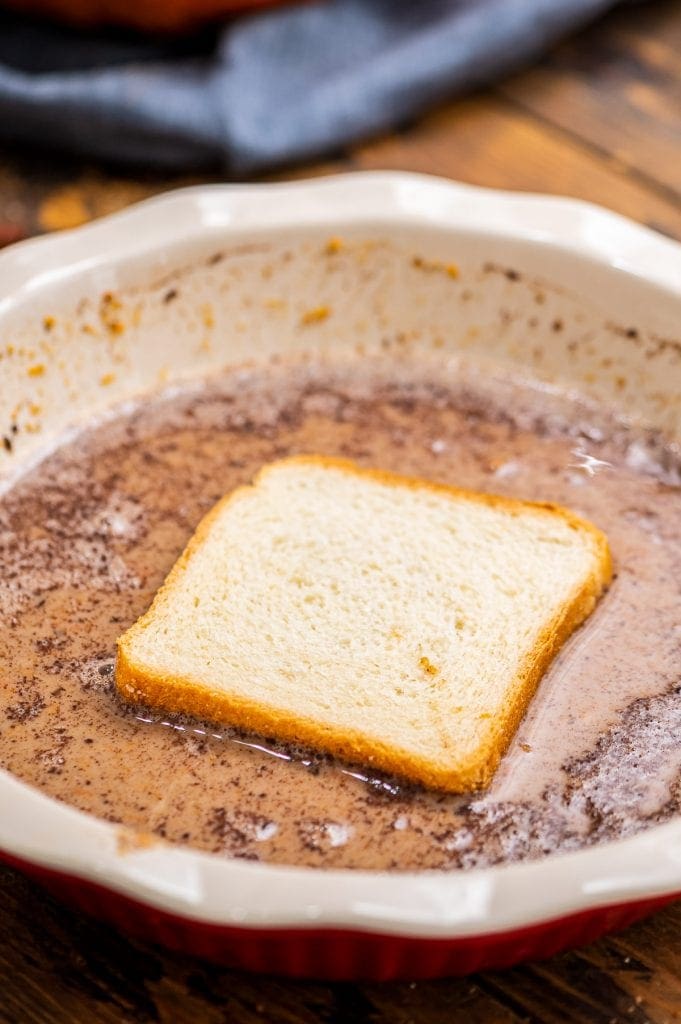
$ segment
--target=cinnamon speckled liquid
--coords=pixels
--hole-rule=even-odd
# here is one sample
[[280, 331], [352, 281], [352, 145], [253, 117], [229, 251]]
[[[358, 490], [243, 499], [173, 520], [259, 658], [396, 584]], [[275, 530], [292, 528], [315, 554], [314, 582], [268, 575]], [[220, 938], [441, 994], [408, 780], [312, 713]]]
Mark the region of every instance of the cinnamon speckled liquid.
[[[378, 868], [466, 867], [534, 857], [632, 833], [680, 812], [681, 789], [681, 492], [674, 452], [656, 437], [638, 435], [576, 404], [531, 389], [395, 361], [375, 364], [271, 366], [244, 370], [148, 400], [84, 431], [23, 477], [0, 500], [0, 765], [50, 795], [100, 817], [220, 854], [292, 864]], [[121, 703], [113, 684], [115, 639], [142, 613], [204, 513], [225, 493], [252, 478], [262, 464], [295, 452], [317, 452], [486, 491], [565, 504], [607, 531], [615, 557], [616, 579], [589, 622], [573, 636], [549, 670], [491, 786], [484, 794], [455, 797], [431, 793], [353, 765], [196, 720], [163, 716]]]

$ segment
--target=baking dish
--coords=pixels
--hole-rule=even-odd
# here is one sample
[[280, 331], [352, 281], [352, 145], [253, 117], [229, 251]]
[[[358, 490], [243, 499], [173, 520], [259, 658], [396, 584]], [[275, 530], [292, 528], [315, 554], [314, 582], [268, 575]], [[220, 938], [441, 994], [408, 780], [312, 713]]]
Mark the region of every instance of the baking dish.
[[[467, 359], [484, 371], [530, 375], [547, 389], [569, 389], [677, 440], [681, 439], [681, 344], [677, 339], [681, 308], [681, 247], [604, 210], [570, 200], [490, 192], [414, 175], [374, 173], [279, 185], [198, 187], [161, 197], [77, 231], [24, 243], [0, 254], [0, 434], [8, 438], [0, 465], [3, 487], [78, 425], [132, 398], [248, 359], [313, 350], [322, 354], [344, 345], [370, 353], [396, 332], [413, 347]], [[137, 934], [188, 952], [253, 970], [332, 978], [428, 977], [477, 970], [553, 953], [628, 923], [681, 894], [681, 821], [673, 821], [624, 840], [528, 863], [461, 872], [390, 873], [292, 868], [230, 860], [164, 843], [82, 814], [1, 773], [0, 778], [0, 847], [5, 860], [41, 880], [72, 903]], [[320, 255], [330, 248], [344, 255], [333, 271]]]

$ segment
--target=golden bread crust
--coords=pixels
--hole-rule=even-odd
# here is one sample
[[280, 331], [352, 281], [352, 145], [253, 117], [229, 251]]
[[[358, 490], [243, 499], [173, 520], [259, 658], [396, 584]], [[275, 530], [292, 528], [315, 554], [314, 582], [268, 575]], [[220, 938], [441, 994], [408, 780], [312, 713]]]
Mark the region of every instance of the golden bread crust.
[[[443, 791], [460, 792], [480, 789], [490, 781], [499, 762], [510, 743], [545, 670], [570, 634], [586, 619], [612, 578], [612, 561], [607, 539], [599, 529], [561, 506], [490, 495], [381, 470], [366, 469], [349, 460], [313, 455], [299, 455], [265, 466], [251, 484], [237, 489], [219, 501], [203, 519], [156, 595], [148, 611], [119, 639], [115, 678], [118, 691], [125, 700], [170, 712], [183, 713], [319, 749], [372, 769], [379, 769]], [[508, 705], [503, 719], [489, 719], [478, 750], [465, 764], [442, 766], [357, 731], [341, 731], [267, 705], [260, 701], [209, 689], [202, 680], [162, 675], [135, 663], [131, 651], [136, 637], [152, 622], [157, 609], [168, 599], [191, 559], [209, 535], [212, 524], [230, 504], [257, 486], [266, 474], [285, 464], [314, 465], [359, 475], [387, 485], [422, 489], [457, 499], [477, 502], [518, 514], [531, 510], [562, 518], [570, 528], [591, 534], [597, 556], [591, 574], [564, 604], [555, 620], [546, 627], [509, 689]]]

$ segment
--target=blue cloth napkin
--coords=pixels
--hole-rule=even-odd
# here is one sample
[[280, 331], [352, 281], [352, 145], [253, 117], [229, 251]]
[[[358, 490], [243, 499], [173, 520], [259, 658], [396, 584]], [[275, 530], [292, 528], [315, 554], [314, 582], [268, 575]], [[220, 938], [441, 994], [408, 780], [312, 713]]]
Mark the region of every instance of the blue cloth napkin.
[[228, 174], [237, 176], [338, 150], [343, 145], [402, 124], [441, 100], [493, 80], [528, 61], [565, 34], [606, 11], [616, 0], [326, 0], [240, 17], [218, 31], [187, 40], [156, 42], [133, 36], [82, 33], [33, 23], [8, 14], [0, 15], [0, 140], [31, 142], [125, 163], [178, 170], [220, 163]]

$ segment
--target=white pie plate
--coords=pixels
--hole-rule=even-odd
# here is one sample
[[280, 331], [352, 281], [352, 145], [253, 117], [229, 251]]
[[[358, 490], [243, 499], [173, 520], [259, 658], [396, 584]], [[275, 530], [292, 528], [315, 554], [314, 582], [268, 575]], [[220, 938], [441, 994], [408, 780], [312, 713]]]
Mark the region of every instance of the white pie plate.
[[[80, 229], [15, 245], [0, 254], [0, 434], [11, 435], [13, 451], [0, 453], [0, 486], [6, 486], [71, 429], [124, 400], [253, 357], [359, 343], [368, 353], [398, 331], [420, 345], [511, 373], [530, 373], [550, 387], [568, 388], [681, 439], [681, 246], [612, 213], [574, 200], [486, 191], [429, 177], [373, 172], [278, 185], [198, 187], [162, 196]], [[118, 826], [84, 815], [0, 771], [0, 849], [4, 858], [62, 894], [68, 901], [131, 931], [189, 952], [256, 970], [325, 977], [422, 977], [464, 972], [549, 954], [620, 926], [681, 894], [681, 819], [651, 828], [635, 837], [533, 862], [468, 871], [399, 873], [291, 868], [227, 859], [160, 842], [147, 845]], [[310, 321], [304, 312], [322, 308], [330, 314]], [[557, 317], [565, 327], [558, 333], [549, 328]], [[338, 257], [331, 272], [329, 251]]]

